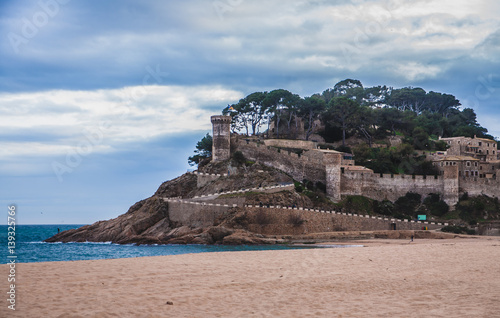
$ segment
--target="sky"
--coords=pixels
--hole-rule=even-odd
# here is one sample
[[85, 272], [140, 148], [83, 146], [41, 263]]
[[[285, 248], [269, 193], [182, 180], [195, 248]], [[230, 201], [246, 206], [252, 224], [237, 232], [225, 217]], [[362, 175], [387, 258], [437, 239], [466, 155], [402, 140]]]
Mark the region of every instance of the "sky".
[[253, 92], [282, 88], [304, 97], [321, 92], [346, 78], [359, 79], [365, 87], [384, 85], [400, 88], [410, 86], [455, 95], [465, 107], [474, 108], [479, 122], [494, 137], [500, 137], [500, 2], [493, 0], [379, 0], [279, 0], [96, 1], [45, 0], [33, 1], [0, 1], [0, 206], [7, 214], [9, 205], [17, 205], [17, 224], [87, 224], [116, 217], [136, 202], [152, 195], [161, 183], [185, 173], [190, 167], [187, 162], [198, 140], [211, 130], [210, 115], [219, 114], [224, 107]]

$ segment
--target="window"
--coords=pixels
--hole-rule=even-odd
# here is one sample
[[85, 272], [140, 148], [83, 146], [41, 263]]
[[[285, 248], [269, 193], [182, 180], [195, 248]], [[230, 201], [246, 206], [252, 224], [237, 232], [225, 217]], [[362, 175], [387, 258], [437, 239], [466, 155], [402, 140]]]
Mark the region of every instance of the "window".
[[478, 163], [476, 161], [474, 165], [477, 167], [478, 165]]
[[469, 162], [470, 161], [466, 162], [466, 166], [468, 166], [468, 167], [472, 164]]
[[479, 142], [478, 145], [481, 146], [482, 146], [482, 142]]

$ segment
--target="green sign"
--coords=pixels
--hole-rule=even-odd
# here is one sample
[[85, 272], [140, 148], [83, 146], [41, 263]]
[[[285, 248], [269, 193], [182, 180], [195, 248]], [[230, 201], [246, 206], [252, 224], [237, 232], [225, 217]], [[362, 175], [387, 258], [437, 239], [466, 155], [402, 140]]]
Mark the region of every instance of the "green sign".
[[426, 215], [418, 215], [418, 220], [421, 221], [426, 221]]

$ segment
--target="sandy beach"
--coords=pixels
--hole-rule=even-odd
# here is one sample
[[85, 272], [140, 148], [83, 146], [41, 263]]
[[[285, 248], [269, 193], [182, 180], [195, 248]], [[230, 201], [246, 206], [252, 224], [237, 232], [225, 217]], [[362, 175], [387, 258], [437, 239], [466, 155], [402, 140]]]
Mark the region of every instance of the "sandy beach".
[[[16, 312], [9, 310], [5, 295], [9, 289], [5, 278], [1, 284], [4, 297], [0, 317], [425, 317], [500, 317], [500, 236], [479, 238], [434, 240], [373, 240], [350, 243], [367, 245], [363, 247], [246, 252], [211, 253], [109, 260], [16, 264]], [[0, 265], [1, 277], [8, 277], [8, 265]]]

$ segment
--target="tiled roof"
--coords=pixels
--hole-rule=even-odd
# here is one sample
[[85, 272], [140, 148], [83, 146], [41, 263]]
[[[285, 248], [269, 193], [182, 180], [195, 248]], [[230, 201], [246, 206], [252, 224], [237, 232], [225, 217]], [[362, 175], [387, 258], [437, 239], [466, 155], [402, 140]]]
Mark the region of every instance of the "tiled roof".
[[445, 156], [435, 160], [433, 161], [479, 161], [481, 160], [472, 157], [466, 156]]

